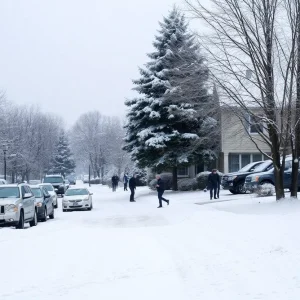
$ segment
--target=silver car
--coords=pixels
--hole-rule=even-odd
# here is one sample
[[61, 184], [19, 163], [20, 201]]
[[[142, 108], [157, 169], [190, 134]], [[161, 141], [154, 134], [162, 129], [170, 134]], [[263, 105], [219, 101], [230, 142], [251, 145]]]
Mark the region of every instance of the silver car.
[[35, 203], [35, 198], [29, 186], [25, 184], [11, 184], [9, 185], [0, 185], [0, 225], [14, 226], [18, 229], [24, 229], [24, 223], [29, 222], [30, 226], [37, 226], [37, 213]]
[[58, 208], [58, 198], [54, 188], [52, 184], [48, 183], [42, 183], [44, 184], [39, 184], [39, 186], [45, 188], [51, 196], [52, 198], [52, 200], [54, 204], [54, 208]]
[[72, 187], [67, 190], [65, 194], [62, 202], [63, 212], [69, 211], [72, 210], [84, 209], [91, 210], [93, 209], [92, 196], [93, 194], [89, 192], [90, 191], [86, 188], [78, 188]]

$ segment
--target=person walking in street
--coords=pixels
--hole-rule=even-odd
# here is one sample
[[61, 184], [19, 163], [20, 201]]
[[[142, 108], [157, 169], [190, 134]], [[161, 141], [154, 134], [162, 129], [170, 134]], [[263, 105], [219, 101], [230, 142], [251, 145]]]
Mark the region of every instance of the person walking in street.
[[162, 205], [162, 201], [165, 201], [169, 206], [169, 200], [168, 200], [164, 198], [163, 197], [163, 196], [165, 189], [163, 180], [162, 180], [160, 175], [156, 175], [157, 182], [156, 186], [158, 194], [159, 204], [158, 208], [162, 208], [163, 207]]
[[117, 188], [119, 180], [119, 177], [116, 175], [115, 174], [112, 178], [112, 188], [113, 192], [115, 192]]
[[136, 188], [136, 176], [134, 173], [133, 177], [130, 178], [129, 183], [129, 187], [131, 192], [130, 197], [130, 202], [137, 202], [134, 199], [135, 192]]
[[124, 191], [125, 191], [129, 190], [127, 189], [128, 181], [128, 174], [127, 173], [125, 174], [124, 175], [123, 181], [124, 185]]
[[213, 169], [211, 173], [209, 174], [208, 179], [207, 185], [210, 191], [210, 199], [211, 201], [214, 195], [214, 199], [218, 199], [219, 197], [220, 178], [219, 174], [218, 174], [216, 169]]

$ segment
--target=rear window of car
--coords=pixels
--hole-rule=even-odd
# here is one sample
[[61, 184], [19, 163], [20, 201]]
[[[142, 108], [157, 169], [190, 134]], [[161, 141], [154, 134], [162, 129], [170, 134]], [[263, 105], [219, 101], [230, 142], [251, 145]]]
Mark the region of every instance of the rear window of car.
[[65, 192], [65, 196], [69, 196], [84, 195], [88, 195], [88, 191], [85, 189], [68, 189], [66, 193]]
[[20, 192], [18, 187], [0, 187], [0, 199], [3, 198], [20, 198]]
[[45, 183], [52, 183], [50, 184], [57, 183], [64, 183], [63, 178], [58, 176], [56, 177], [52, 176], [54, 177], [45, 177], [43, 181]]
[[36, 199], [37, 198], [42, 198], [42, 192], [40, 188], [31, 188], [32, 191]]

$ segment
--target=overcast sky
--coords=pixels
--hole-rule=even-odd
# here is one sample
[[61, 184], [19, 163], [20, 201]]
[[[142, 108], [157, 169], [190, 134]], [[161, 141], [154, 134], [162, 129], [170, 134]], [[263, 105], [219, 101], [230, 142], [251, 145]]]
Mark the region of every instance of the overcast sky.
[[0, 0], [0, 89], [5, 91], [7, 99], [22, 104], [28, 103], [37, 104], [45, 111], [53, 112], [63, 116], [68, 126], [72, 125], [82, 113], [92, 110], [98, 110], [104, 114], [125, 117], [124, 99], [133, 95], [131, 79], [138, 78], [138, 66], [142, 66], [147, 60], [146, 53], [152, 51], [152, 43], [159, 23], [172, 7], [174, 3], [182, 6], [182, 1], [178, 0], [78, 0]]

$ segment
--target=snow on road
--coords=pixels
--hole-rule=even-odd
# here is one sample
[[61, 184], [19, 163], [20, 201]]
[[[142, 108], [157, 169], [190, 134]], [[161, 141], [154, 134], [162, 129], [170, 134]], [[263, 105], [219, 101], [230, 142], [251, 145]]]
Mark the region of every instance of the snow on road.
[[166, 193], [171, 200], [171, 205], [157, 210], [158, 202], [155, 193], [145, 188], [138, 188], [136, 203], [129, 203], [129, 192], [124, 192], [120, 189], [114, 194], [107, 187], [97, 186], [91, 188], [93, 192], [94, 211], [88, 212], [84, 211], [65, 213], [61, 212], [61, 203], [54, 220], [49, 220], [45, 223], [39, 223], [37, 227], [20, 230], [9, 228], [0, 229], [0, 253], [1, 257], [0, 300], [28, 300], [35, 299], [52, 300], [103, 299], [107, 300], [130, 299], [215, 300], [223, 299], [238, 300], [294, 300], [300, 297], [300, 245], [298, 234], [300, 223], [300, 206], [298, 202], [275, 203], [274, 198], [257, 199], [250, 195], [231, 195], [223, 191], [220, 198], [224, 200], [237, 200], [195, 206], [194, 202], [207, 203], [209, 195], [203, 192], [177, 193]]

